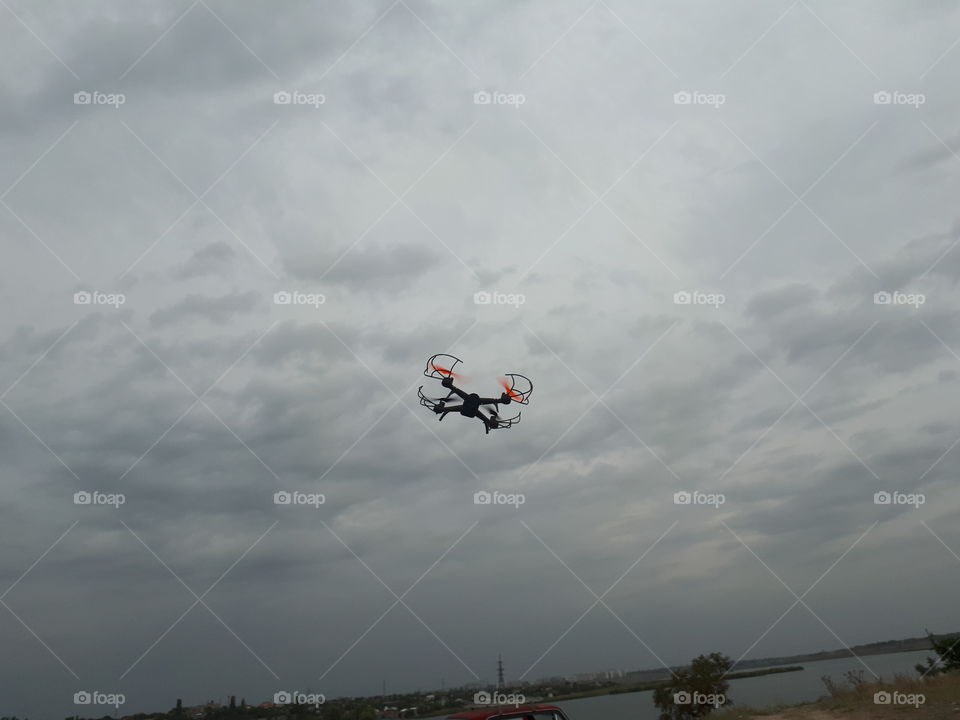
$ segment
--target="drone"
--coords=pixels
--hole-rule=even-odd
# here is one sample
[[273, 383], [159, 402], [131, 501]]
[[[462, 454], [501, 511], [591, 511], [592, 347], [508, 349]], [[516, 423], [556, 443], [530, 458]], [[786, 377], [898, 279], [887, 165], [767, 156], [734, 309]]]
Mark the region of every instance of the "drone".
[[[468, 393], [454, 385], [455, 379], [466, 379], [454, 369], [463, 361], [453, 356], [441, 353], [433, 355], [428, 359], [424, 375], [429, 378], [441, 380], [441, 386], [450, 391], [444, 398], [432, 398], [424, 395], [422, 385], [418, 391], [420, 404], [438, 415], [441, 422], [450, 412], [456, 412], [465, 417], [479, 419], [484, 423], [486, 434], [492, 430], [510, 428], [520, 420], [520, 413], [510, 418], [502, 418], [497, 411], [498, 405], [507, 405], [514, 402], [523, 405], [528, 404], [533, 387], [530, 379], [518, 373], [507, 373], [499, 381], [504, 390], [499, 397], [482, 397], [475, 393]], [[462, 402], [453, 406], [446, 403], [456, 395]]]

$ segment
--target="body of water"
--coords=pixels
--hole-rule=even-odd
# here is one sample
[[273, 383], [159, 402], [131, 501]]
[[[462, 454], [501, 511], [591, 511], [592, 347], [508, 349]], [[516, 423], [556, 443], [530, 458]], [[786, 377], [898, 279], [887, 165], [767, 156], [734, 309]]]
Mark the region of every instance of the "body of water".
[[[864, 680], [873, 680], [873, 672], [886, 681], [893, 681], [895, 674], [916, 676], [914, 666], [932, 654], [932, 650], [865, 656], [861, 661], [856, 658], [847, 658], [800, 663], [805, 668], [801, 671], [730, 680], [727, 696], [738, 706], [761, 708], [773, 705], [788, 705], [814, 701], [828, 693], [820, 677], [829, 676], [841, 685], [847, 671], [863, 671]], [[651, 691], [600, 696], [557, 702], [571, 720], [656, 720], [658, 713], [653, 703]]]
[[[917, 676], [914, 667], [933, 652], [925, 651], [863, 656], [863, 664], [855, 658], [846, 658], [800, 663], [805, 668], [801, 671], [730, 680], [727, 696], [737, 705], [760, 708], [773, 705], [792, 704], [813, 701], [828, 693], [820, 677], [827, 675], [841, 684], [847, 671], [863, 671], [864, 679], [873, 680], [872, 671], [889, 682], [897, 674]], [[558, 702], [571, 720], [656, 720], [658, 713], [652, 702], [652, 691], [601, 696]]]

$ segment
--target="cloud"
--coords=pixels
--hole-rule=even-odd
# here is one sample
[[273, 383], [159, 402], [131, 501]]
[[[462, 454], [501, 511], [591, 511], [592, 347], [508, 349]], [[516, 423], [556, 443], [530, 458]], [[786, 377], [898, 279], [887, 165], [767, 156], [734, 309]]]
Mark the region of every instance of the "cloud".
[[172, 306], [152, 313], [149, 319], [152, 326], [158, 328], [180, 322], [187, 318], [198, 317], [219, 324], [231, 321], [235, 316], [251, 313], [264, 304], [262, 299], [255, 290], [218, 297], [207, 297], [195, 295], [189, 295]]
[[[10, 99], [0, 110], [5, 162], [0, 227], [9, 241], [0, 277], [0, 450], [6, 473], [0, 487], [0, 590], [13, 613], [0, 607], [0, 675], [12, 678], [5, 714], [70, 717], [78, 684], [127, 693], [126, 715], [232, 694], [263, 701], [283, 686], [315, 688], [328, 696], [374, 694], [384, 676], [396, 691], [490, 681], [500, 652], [513, 678], [659, 666], [715, 650], [741, 654], [794, 601], [758, 557], [799, 592], [843, 558], [816, 588], [816, 609], [849, 645], [955, 623], [949, 547], [959, 548], [955, 406], [960, 363], [956, 167], [930, 131], [952, 146], [954, 7], [884, 3], [884, 11], [736, 4], [684, 14], [670, 8], [504, 2], [488, 8], [421, 3], [235, 9], [228, 5], [40, 8], [19, 3], [0, 33], [10, 61], [0, 67]], [[531, 376], [535, 391], [516, 428], [485, 434], [479, 423], [453, 415], [440, 422], [417, 403], [417, 390], [443, 392], [422, 370], [438, 351], [462, 357], [465, 389], [487, 394], [505, 371]], [[780, 655], [837, 645], [790, 616], [749, 655]], [[600, 608], [563, 636], [594, 597], [620, 578], [609, 604], [655, 655]], [[930, 100], [919, 108], [873, 104], [881, 87], [922, 90]], [[79, 89], [125, 93], [121, 107], [73, 104]], [[874, 504], [878, 490], [925, 493], [923, 507]], [[521, 507], [475, 505], [479, 489], [525, 495]], [[674, 504], [677, 490], [724, 494], [719, 508]], [[124, 493], [122, 507], [74, 504], [76, 491]], [[78, 291], [125, 294], [121, 306], [73, 303]], [[674, 92], [723, 93], [723, 105], [675, 104]], [[480, 89], [524, 95], [522, 106], [473, 102]], [[274, 104], [279, 90], [324, 94], [323, 104]], [[273, 502], [280, 490], [325, 496], [315, 507]], [[724, 296], [717, 305], [674, 304], [679, 290]], [[875, 303], [879, 291], [924, 295], [921, 305]], [[524, 296], [519, 304], [475, 303], [479, 290]], [[324, 303], [273, 303], [276, 292], [323, 295]]]
[[178, 279], [186, 279], [203, 276], [209, 274], [219, 274], [237, 258], [237, 251], [225, 242], [217, 242], [209, 244], [195, 252], [190, 258], [175, 274]]

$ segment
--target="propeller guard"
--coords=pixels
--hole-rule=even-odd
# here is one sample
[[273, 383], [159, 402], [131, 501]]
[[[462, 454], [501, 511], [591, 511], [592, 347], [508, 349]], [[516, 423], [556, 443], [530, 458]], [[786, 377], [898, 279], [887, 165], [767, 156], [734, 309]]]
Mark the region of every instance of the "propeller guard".
[[454, 356], [447, 354], [440, 353], [432, 356], [428, 359], [424, 373], [425, 377], [442, 380], [449, 376], [455, 375], [455, 367], [463, 362]]
[[498, 416], [495, 417], [496, 423], [496, 427], [490, 429], [504, 429], [509, 428], [516, 424], [520, 421], [521, 413], [520, 413], [510, 418], [501, 418]]
[[533, 388], [532, 382], [525, 375], [514, 373], [508, 373], [504, 375], [509, 384], [509, 389], [506, 394], [511, 397], [511, 401], [523, 405], [528, 404]]
[[425, 395], [422, 391], [423, 386], [420, 386], [418, 390], [419, 404], [434, 412], [443, 400], [442, 398], [432, 398]]

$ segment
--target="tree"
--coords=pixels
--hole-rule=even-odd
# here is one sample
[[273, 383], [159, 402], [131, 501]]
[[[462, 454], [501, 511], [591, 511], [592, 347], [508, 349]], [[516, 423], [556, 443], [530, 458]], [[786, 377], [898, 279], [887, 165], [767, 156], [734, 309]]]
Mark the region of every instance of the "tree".
[[926, 659], [927, 665], [918, 664], [914, 667], [921, 676], [932, 676], [951, 671], [960, 670], [960, 636], [942, 636], [938, 638], [927, 630], [927, 636], [934, 651], [938, 657], [935, 661], [931, 656]]
[[176, 702], [175, 714], [179, 715], [177, 716], [182, 715], [183, 711], [182, 706], [182, 699], [178, 698]]
[[687, 720], [707, 716], [713, 709], [732, 704], [726, 697], [729, 684], [724, 678], [733, 664], [730, 658], [720, 653], [712, 653], [708, 656], [701, 655], [691, 661], [690, 667], [674, 672], [672, 680], [654, 691], [654, 704], [660, 711], [659, 720]]
[[235, 696], [231, 695], [229, 701], [229, 708], [231, 709], [235, 709], [236, 707], [236, 701]]

